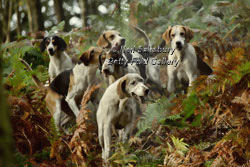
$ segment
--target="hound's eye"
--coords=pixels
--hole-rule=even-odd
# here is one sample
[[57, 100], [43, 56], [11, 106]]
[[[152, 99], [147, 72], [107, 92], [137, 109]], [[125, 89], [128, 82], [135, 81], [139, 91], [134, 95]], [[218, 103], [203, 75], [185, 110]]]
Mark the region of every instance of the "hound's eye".
[[132, 80], [131, 85], [135, 85], [136, 81], [133, 81]]
[[109, 37], [112, 41], [113, 38], [114, 40], [114, 37], [116, 36], [112, 35]]
[[55, 40], [52, 40], [52, 44], [55, 45], [56, 44]]
[[118, 36], [121, 36], [121, 34], [118, 34]]
[[183, 31], [182, 33], [180, 33], [181, 36], [185, 36], [184, 35]]
[[173, 37], [175, 37], [175, 34], [170, 35]]

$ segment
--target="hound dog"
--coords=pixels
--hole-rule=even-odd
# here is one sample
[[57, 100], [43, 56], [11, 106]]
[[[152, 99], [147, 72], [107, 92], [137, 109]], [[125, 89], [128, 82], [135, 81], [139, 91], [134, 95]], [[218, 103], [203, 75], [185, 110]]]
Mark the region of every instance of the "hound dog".
[[[103, 50], [98, 47], [91, 47], [81, 55], [80, 59], [81, 63], [75, 65], [73, 69], [66, 70], [61, 73], [50, 83], [49, 87], [45, 87], [38, 78], [34, 74], [32, 77], [34, 81], [38, 88], [46, 91], [46, 95], [45, 99], [47, 107], [53, 116], [55, 123], [56, 127], [60, 130], [64, 130], [60, 121], [62, 111], [66, 113], [69, 117], [63, 122], [66, 123], [74, 117], [77, 117], [79, 113], [79, 109], [77, 104], [81, 101], [82, 96], [89, 85], [93, 84], [96, 80], [95, 75], [96, 77], [96, 72], [99, 66], [98, 59], [100, 55], [104, 54]], [[29, 66], [22, 61], [23, 64], [30, 70], [31, 70]], [[96, 101], [93, 100], [94, 105], [97, 105]]]
[[[212, 69], [204, 62], [202, 60], [199, 56], [197, 56], [194, 48], [190, 42], [190, 41], [193, 37], [193, 32], [190, 28], [186, 26], [177, 25], [173, 27], [169, 26], [167, 30], [163, 33], [162, 38], [165, 40], [166, 44], [170, 44], [172, 49], [176, 50], [172, 53], [168, 55], [168, 59], [171, 60], [176, 60], [176, 59], [180, 60], [180, 62], [177, 67], [172, 66], [168, 66], [167, 68], [168, 80], [167, 88], [169, 92], [173, 92], [176, 91], [176, 81], [179, 80], [183, 85], [187, 86], [191, 86], [193, 81], [201, 74], [205, 75], [209, 75], [212, 73]], [[202, 71], [199, 69], [203, 69]], [[199, 67], [204, 67], [202, 68]]]
[[[146, 52], [139, 51], [139, 50], [135, 51], [130, 54], [129, 54], [122, 52], [118, 52], [122, 49], [120, 48], [125, 45], [125, 38], [121, 36], [121, 34], [117, 31], [113, 30], [109, 30], [102, 33], [97, 42], [97, 45], [109, 51], [114, 52], [112, 51], [117, 51], [121, 58], [128, 62], [130, 62], [135, 58], [140, 59], [141, 64], [140, 65], [135, 63], [128, 63], [127, 65], [128, 69], [127, 72], [130, 73], [137, 73], [139, 74], [145, 79], [146, 83], [152, 83], [158, 86], [159, 87], [161, 87], [160, 76], [160, 70], [159, 66], [150, 64], [149, 62], [148, 65], [143, 64], [147, 61], [150, 61], [151, 57], [150, 58], [150, 53]], [[109, 62], [111, 57], [107, 57], [104, 61], [101, 67], [101, 71], [107, 79], [108, 77], [111, 82], [111, 83], [118, 78], [115, 78], [113, 74], [114, 70], [114, 64], [109, 66]], [[147, 47], [151, 47], [151, 44], [149, 39], [144, 31], [137, 27], [136, 30], [143, 34], [144, 38], [145, 38], [147, 43]], [[150, 60], [145, 60], [148, 58]], [[100, 63], [102, 63], [101, 60]]]
[[42, 53], [46, 48], [48, 54], [50, 58], [49, 66], [49, 70], [48, 70], [50, 78], [50, 82], [59, 74], [65, 70], [68, 70], [73, 68], [74, 66], [73, 60], [69, 57], [65, 51], [66, 47], [67, 49], [67, 45], [66, 43], [61, 37], [54, 35], [53, 36], [49, 36], [44, 38], [40, 45], [40, 49]]
[[97, 116], [98, 132], [99, 142], [102, 148], [102, 158], [106, 161], [110, 157], [111, 137], [111, 130], [113, 125], [117, 129], [123, 129], [124, 133], [120, 133], [122, 141], [126, 141], [129, 137], [132, 131], [136, 118], [136, 114], [134, 109], [136, 106], [132, 99], [134, 99], [142, 103], [144, 102], [144, 97], [148, 95], [149, 91], [148, 87], [144, 85], [144, 79], [139, 75], [135, 73], [129, 73], [117, 80], [108, 87], [102, 97], [97, 111]]

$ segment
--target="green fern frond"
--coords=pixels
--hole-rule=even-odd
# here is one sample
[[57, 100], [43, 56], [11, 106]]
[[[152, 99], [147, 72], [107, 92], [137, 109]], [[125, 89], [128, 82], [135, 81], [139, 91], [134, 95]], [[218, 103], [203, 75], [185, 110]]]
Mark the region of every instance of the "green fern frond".
[[167, 113], [169, 113], [169, 109], [173, 104], [170, 103], [170, 102], [173, 97], [172, 95], [168, 100], [166, 97], [163, 97], [155, 102], [156, 103], [148, 104], [147, 108], [137, 125], [138, 129], [139, 129], [136, 135], [139, 136], [140, 134], [148, 129], [152, 129], [153, 128], [153, 124], [163, 124], [165, 121]]
[[183, 141], [184, 139], [183, 138], [179, 139], [174, 136], [171, 136], [172, 141], [175, 148], [178, 152], [179, 153], [182, 155], [183, 155], [189, 150], [188, 147], [189, 145]]

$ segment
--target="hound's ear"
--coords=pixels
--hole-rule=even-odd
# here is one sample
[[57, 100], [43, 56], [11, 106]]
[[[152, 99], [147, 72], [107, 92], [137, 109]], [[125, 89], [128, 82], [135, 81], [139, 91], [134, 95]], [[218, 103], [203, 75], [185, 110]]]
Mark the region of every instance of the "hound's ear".
[[46, 42], [47, 38], [46, 36], [40, 44], [40, 51], [43, 52], [44, 52], [44, 51], [46, 48]]
[[92, 51], [86, 51], [81, 55], [80, 60], [85, 64], [83, 65], [87, 66], [91, 63], [90, 62], [94, 55], [94, 50], [90, 50]]
[[106, 58], [106, 54], [108, 53], [103, 54], [105, 55], [100, 54], [98, 57], [99, 63], [99, 69], [101, 72], [103, 63], [104, 62]]
[[191, 31], [190, 27], [186, 26], [183, 26], [183, 28], [185, 32], [185, 39], [188, 44], [189, 42], [193, 37], [193, 33], [194, 34], [192, 30]]
[[86, 51], [81, 55], [80, 59], [84, 64], [84, 65], [88, 66], [89, 64], [89, 53], [90, 52]]
[[126, 87], [127, 77], [123, 77], [119, 82], [117, 86], [117, 92], [121, 100], [122, 99], [128, 97], [126, 90]]
[[99, 38], [97, 42], [97, 44], [99, 47], [106, 48], [110, 45], [109, 44], [106, 38], [105, 33], [105, 31]]
[[58, 37], [59, 46], [58, 44], [58, 46], [61, 51], [64, 51], [67, 47], [67, 45], [65, 41], [63, 41], [65, 40], [60, 37]]
[[170, 25], [167, 30], [163, 33], [162, 38], [165, 40], [166, 44], [169, 44], [171, 40], [171, 34], [170, 36], [172, 29], [172, 28]]

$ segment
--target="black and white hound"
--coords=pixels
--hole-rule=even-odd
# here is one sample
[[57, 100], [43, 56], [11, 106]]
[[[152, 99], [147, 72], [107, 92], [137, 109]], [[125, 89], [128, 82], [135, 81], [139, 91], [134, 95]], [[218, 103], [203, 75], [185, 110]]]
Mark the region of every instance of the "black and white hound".
[[48, 70], [50, 78], [50, 82], [53, 81], [54, 78], [62, 72], [66, 70], [72, 69], [74, 66], [74, 64], [72, 60], [65, 51], [66, 47], [67, 49], [67, 45], [66, 43], [61, 37], [54, 35], [53, 36], [49, 36], [44, 38], [40, 45], [40, 49], [42, 53], [46, 48], [48, 54], [50, 58], [49, 66], [49, 70]]
[[[80, 59], [81, 63], [76, 64], [73, 69], [66, 70], [59, 74], [55, 78], [48, 87], [45, 87], [37, 77], [33, 73], [32, 77], [35, 83], [40, 90], [46, 91], [46, 98], [45, 96], [46, 105], [48, 109], [54, 118], [55, 124], [58, 130], [63, 130], [67, 133], [63, 128], [62, 125], [66, 123], [73, 118], [77, 117], [79, 113], [79, 106], [82, 97], [87, 88], [96, 82], [96, 72], [99, 66], [99, 58], [104, 53], [102, 48], [96, 47], [91, 47], [81, 55]], [[61, 122], [61, 116], [62, 112], [66, 113], [69, 116], [64, 121], [64, 123]], [[98, 102], [96, 98], [92, 97], [92, 101], [97, 108]], [[31, 69], [28, 64], [23, 60], [20, 61], [26, 66], [28, 70], [32, 70]]]

